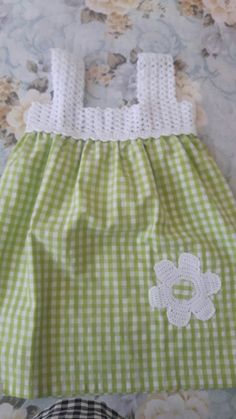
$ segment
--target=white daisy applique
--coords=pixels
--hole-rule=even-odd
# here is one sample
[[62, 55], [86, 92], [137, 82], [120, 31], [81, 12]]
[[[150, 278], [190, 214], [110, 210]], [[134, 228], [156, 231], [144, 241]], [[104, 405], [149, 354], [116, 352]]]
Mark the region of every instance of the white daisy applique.
[[149, 291], [149, 301], [152, 308], [167, 309], [167, 317], [170, 323], [176, 326], [181, 327], [187, 326], [191, 318], [192, 313], [198, 320], [206, 321], [213, 317], [215, 313], [215, 307], [210, 296], [217, 293], [221, 287], [221, 280], [215, 273], [209, 272], [202, 273], [200, 269], [200, 260], [195, 256], [189, 253], [182, 253], [179, 258], [178, 265], [178, 269], [170, 260], [163, 260], [155, 265], [154, 268], [158, 281], [156, 286], [152, 287]]

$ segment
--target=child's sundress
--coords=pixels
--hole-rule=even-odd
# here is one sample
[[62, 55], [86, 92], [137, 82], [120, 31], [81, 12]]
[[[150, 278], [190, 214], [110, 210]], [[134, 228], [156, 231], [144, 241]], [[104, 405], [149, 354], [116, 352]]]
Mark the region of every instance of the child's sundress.
[[198, 388], [236, 387], [236, 242], [236, 206], [231, 192], [219, 170], [195, 132], [194, 109], [190, 102], [176, 100], [173, 58], [169, 54], [140, 53], [137, 64], [137, 104], [119, 109], [83, 107], [84, 68], [82, 60], [58, 49], [52, 49], [52, 76], [54, 95], [51, 104], [34, 103], [29, 110], [26, 133], [16, 144], [9, 157], [0, 184], [0, 380], [6, 395], [28, 398], [96, 393], [110, 393]]

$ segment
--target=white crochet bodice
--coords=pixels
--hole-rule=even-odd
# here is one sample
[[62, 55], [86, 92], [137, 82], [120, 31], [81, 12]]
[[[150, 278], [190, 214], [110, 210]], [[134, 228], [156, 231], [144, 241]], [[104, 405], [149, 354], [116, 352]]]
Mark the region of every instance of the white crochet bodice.
[[57, 49], [51, 49], [53, 97], [52, 102], [48, 104], [33, 103], [28, 111], [26, 132], [39, 131], [54, 133], [58, 133], [78, 139], [89, 139], [105, 141], [113, 141], [141, 138], [158, 137], [163, 135], [196, 133], [195, 122], [195, 112], [192, 103], [186, 101], [178, 102], [175, 93], [175, 82], [173, 58], [170, 54], [139, 53], [137, 64], [137, 95], [138, 103], [129, 107], [115, 108], [84, 107], [83, 101], [84, 91], [84, 64], [83, 60], [63, 50]]

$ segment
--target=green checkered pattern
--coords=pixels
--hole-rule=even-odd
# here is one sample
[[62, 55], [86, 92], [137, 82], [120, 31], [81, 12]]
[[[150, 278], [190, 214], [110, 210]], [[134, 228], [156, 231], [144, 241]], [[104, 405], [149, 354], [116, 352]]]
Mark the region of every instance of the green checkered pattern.
[[173, 296], [174, 296], [179, 299], [181, 299], [183, 300], [192, 298], [194, 294], [194, 286], [190, 281], [182, 280], [173, 285], [172, 290]]
[[[11, 152], [0, 183], [0, 378], [6, 395], [29, 398], [93, 393], [149, 391], [167, 389], [236, 387], [236, 250], [235, 241], [236, 209], [233, 197], [222, 175], [203, 144], [195, 135], [186, 135], [119, 141], [76, 140], [68, 137], [43, 133], [30, 133], [23, 136]], [[200, 258], [203, 272], [210, 270], [220, 276], [223, 287], [213, 299], [217, 314], [208, 321], [201, 321], [193, 317], [187, 327], [177, 328], [169, 323], [165, 311], [151, 310], [148, 298], [148, 289], [157, 283], [153, 265], [167, 258], [176, 264], [181, 252], [189, 252]]]

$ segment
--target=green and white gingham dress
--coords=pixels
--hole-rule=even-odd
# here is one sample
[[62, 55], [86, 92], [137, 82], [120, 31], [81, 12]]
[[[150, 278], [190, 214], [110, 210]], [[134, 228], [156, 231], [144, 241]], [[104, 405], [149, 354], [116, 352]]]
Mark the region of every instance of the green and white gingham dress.
[[54, 94], [51, 104], [33, 103], [28, 114], [27, 129], [10, 154], [0, 184], [0, 377], [5, 394], [25, 398], [85, 394], [202, 388], [236, 387], [236, 236], [236, 206], [231, 192], [215, 163], [195, 132], [193, 105], [176, 100], [173, 60], [169, 54], [139, 53], [137, 65], [137, 104], [119, 109], [83, 107], [84, 68], [82, 60], [58, 49], [52, 49], [52, 79]]

